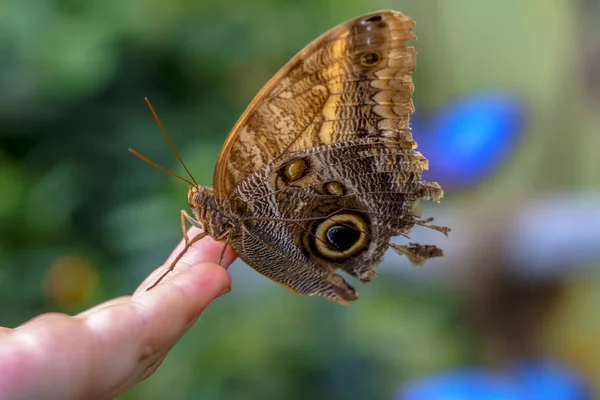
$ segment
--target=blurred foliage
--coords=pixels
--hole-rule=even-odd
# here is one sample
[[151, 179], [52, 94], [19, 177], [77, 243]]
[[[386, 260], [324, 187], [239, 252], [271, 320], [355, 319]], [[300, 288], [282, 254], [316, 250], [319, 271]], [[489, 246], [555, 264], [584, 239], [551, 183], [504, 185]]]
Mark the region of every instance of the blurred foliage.
[[[495, 198], [521, 196], [557, 187], [586, 188], [600, 184], [598, 153], [600, 121], [577, 79], [577, 2], [564, 0], [483, 2], [474, 0], [446, 1], [337, 0], [296, 2], [279, 0], [201, 2], [189, 0], [147, 0], [143, 2], [63, 0], [3, 0], [0, 5], [0, 325], [15, 326], [46, 310], [75, 312], [115, 296], [130, 293], [143, 278], [162, 261], [180, 239], [179, 210], [185, 207], [187, 186], [132, 157], [126, 150], [132, 146], [165, 167], [181, 172], [142, 99], [148, 95], [186, 163], [200, 183], [210, 185], [213, 167], [226, 134], [259, 88], [293, 54], [323, 31], [349, 18], [381, 8], [393, 8], [411, 15], [417, 22], [419, 64], [415, 77], [417, 107], [432, 111], [456, 97], [484, 88], [500, 87], [523, 97], [532, 121], [523, 143], [499, 173], [482, 183], [478, 193], [449, 193], [446, 202], [471, 204]], [[248, 268], [237, 265], [232, 270], [234, 291], [216, 302], [174, 350], [156, 375], [127, 393], [122, 398], [287, 399], [322, 398], [366, 399], [388, 398], [402, 382], [440, 369], [478, 361], [477, 340], [462, 326], [457, 293], [426, 285], [416, 285], [384, 274], [373, 284], [360, 287], [361, 301], [345, 309], [318, 299], [296, 296], [260, 277]], [[66, 287], [67, 297], [54, 295], [57, 287]]]

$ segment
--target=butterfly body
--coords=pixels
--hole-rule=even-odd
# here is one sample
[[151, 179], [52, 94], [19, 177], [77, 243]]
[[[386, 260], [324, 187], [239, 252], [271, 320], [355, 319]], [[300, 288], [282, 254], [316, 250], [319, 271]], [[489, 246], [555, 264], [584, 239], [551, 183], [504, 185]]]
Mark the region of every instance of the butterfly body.
[[189, 188], [188, 197], [188, 202], [196, 218], [194, 222], [208, 235], [216, 240], [221, 240], [231, 234], [241, 219], [244, 211], [243, 204], [237, 209], [231, 199], [220, 199], [216, 197], [213, 188], [205, 186], [193, 186]]
[[375, 268], [389, 247], [409, 258], [413, 264], [421, 264], [428, 258], [443, 255], [437, 247], [414, 244], [400, 245], [389, 242], [393, 236], [407, 236], [416, 223], [446, 233], [450, 229], [429, 225], [431, 219], [420, 220], [419, 199], [439, 201], [444, 193], [438, 184], [423, 181], [420, 174], [429, 166], [426, 158], [415, 150], [416, 144], [409, 129], [409, 115], [414, 111], [412, 72], [415, 67], [415, 51], [405, 41], [416, 38], [412, 32], [414, 23], [409, 17], [394, 11], [378, 11], [341, 24], [322, 35], [297, 54], [262, 89], [236, 123], [222, 149], [215, 170], [212, 188], [194, 185], [189, 190], [188, 201], [195, 218], [186, 217], [207, 234], [230, 245], [240, 258], [260, 273], [294, 291], [309, 295], [318, 295], [342, 304], [358, 299], [355, 289], [336, 271], [341, 270], [363, 282], [368, 282], [377, 275]]

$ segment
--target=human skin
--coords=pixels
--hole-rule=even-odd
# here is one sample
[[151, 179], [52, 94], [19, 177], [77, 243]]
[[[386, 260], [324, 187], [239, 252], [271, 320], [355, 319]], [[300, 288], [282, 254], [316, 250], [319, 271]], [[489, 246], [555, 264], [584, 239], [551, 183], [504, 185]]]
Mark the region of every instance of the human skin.
[[[74, 316], [57, 313], [42, 314], [13, 329], [0, 326], [0, 399], [6, 400], [19, 399], [111, 399], [154, 373], [174, 345], [191, 327], [205, 308], [216, 298], [228, 292], [231, 287], [231, 281], [226, 269], [237, 257], [229, 247], [226, 251], [221, 265], [217, 264], [223, 244], [206, 237], [194, 244], [172, 271], [153, 290], [145, 291], [168, 266], [183, 247], [182, 241], [165, 263], [148, 276], [132, 295], [112, 299]], [[193, 228], [187, 233], [190, 238], [199, 233], [199, 229]]]

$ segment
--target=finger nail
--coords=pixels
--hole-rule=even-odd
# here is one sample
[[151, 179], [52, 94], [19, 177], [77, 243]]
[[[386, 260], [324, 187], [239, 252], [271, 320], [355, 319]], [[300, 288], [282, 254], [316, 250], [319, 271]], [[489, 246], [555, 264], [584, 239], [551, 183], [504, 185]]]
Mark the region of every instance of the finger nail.
[[217, 296], [214, 298], [218, 298], [230, 292], [231, 290], [231, 286], [226, 286], [228, 287], [225, 287], [221, 293]]

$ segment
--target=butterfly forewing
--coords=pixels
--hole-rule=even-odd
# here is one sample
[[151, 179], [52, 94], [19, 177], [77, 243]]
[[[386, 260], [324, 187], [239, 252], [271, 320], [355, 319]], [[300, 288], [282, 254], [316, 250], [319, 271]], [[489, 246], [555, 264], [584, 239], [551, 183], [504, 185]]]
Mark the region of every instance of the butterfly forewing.
[[412, 72], [415, 67], [414, 47], [407, 47], [406, 41], [415, 37], [412, 31], [414, 23], [409, 17], [394, 11], [381, 11], [352, 20], [333, 28], [308, 45], [287, 63], [265, 86], [254, 99], [233, 128], [221, 152], [215, 169], [213, 186], [218, 195], [227, 196], [235, 186], [254, 172], [286, 153], [366, 136], [381, 136], [396, 139], [391, 145], [413, 148], [412, 137], [408, 131], [409, 113], [413, 112], [412, 95], [413, 91]]

